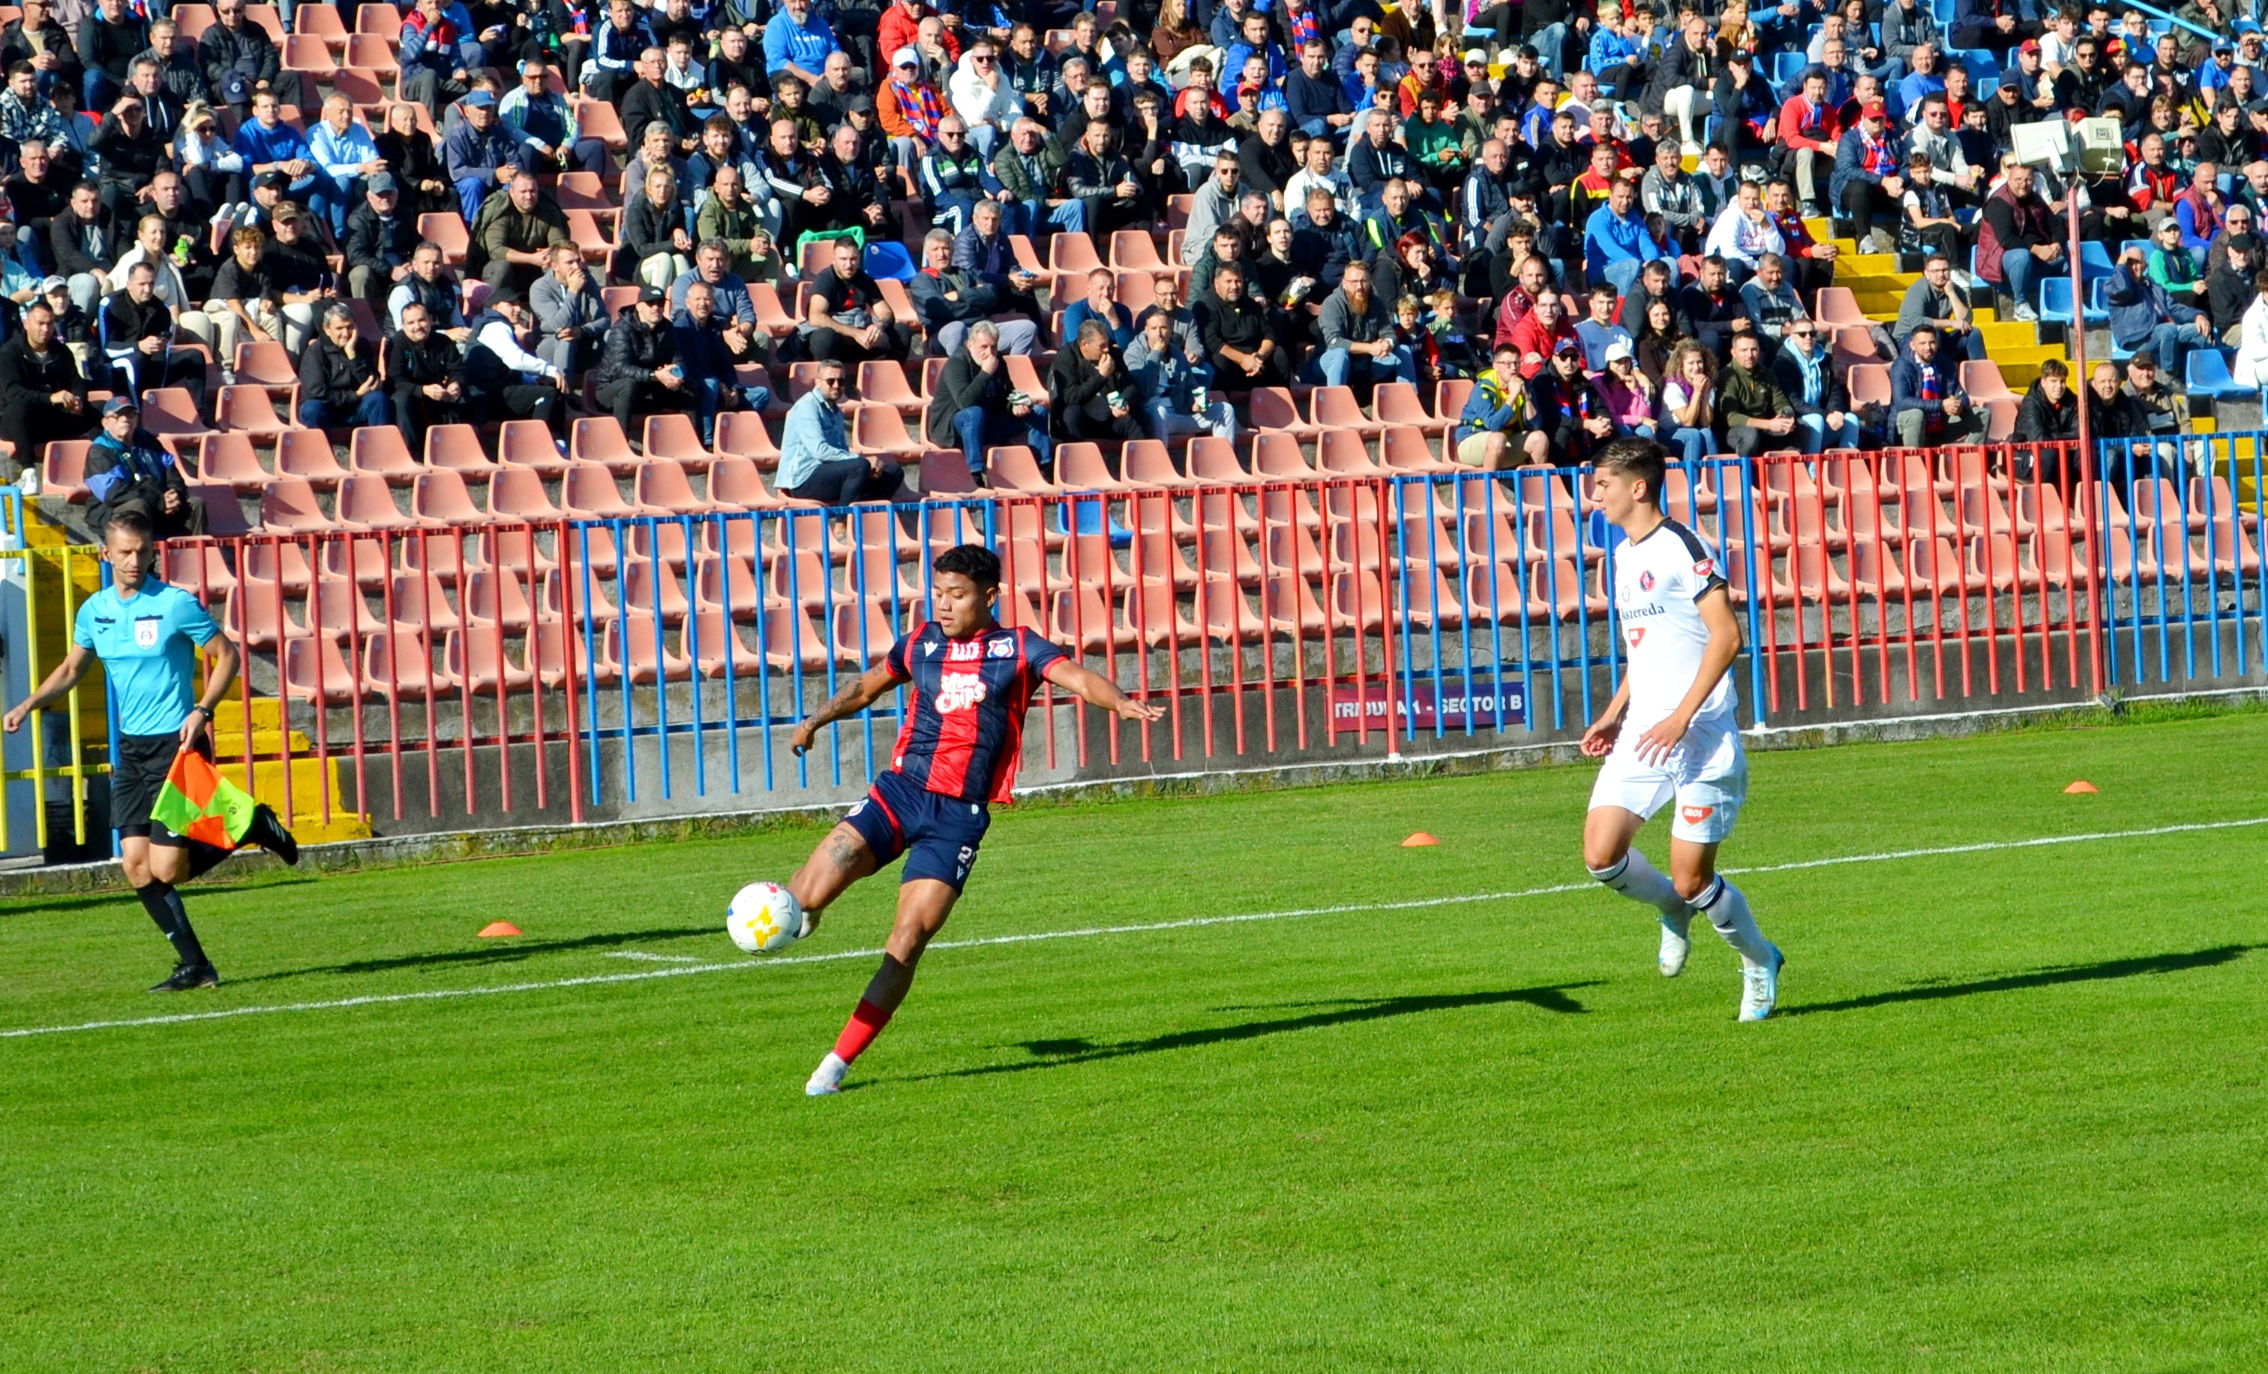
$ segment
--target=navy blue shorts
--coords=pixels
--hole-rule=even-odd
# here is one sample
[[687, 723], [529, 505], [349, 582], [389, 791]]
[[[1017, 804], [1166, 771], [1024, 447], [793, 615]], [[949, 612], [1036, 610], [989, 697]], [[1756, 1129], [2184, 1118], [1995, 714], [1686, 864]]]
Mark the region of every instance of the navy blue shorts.
[[856, 829], [875, 857], [878, 870], [902, 854], [907, 856], [900, 882], [931, 878], [962, 890], [990, 821], [985, 803], [962, 801], [920, 788], [894, 768], [877, 775], [868, 797], [854, 806], [843, 819]]

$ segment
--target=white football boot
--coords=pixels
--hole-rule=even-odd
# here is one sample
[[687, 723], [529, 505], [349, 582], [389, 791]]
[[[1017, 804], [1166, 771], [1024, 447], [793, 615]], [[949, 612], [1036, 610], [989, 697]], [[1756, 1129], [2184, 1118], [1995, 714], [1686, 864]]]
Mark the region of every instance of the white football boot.
[[830, 1051], [816, 1068], [806, 1084], [806, 1095], [814, 1097], [839, 1093], [849, 1065]]
[[1690, 950], [1688, 932], [1693, 915], [1690, 909], [1681, 916], [1662, 915], [1659, 919], [1661, 930], [1659, 953], [1659, 968], [1663, 977], [1672, 978], [1679, 976], [1685, 967]]
[[1768, 1019], [1776, 1004], [1778, 976], [1784, 967], [1785, 958], [1775, 944], [1772, 948], [1772, 962], [1768, 965], [1744, 962], [1744, 993], [1738, 1019], [1743, 1022], [1753, 1022]]

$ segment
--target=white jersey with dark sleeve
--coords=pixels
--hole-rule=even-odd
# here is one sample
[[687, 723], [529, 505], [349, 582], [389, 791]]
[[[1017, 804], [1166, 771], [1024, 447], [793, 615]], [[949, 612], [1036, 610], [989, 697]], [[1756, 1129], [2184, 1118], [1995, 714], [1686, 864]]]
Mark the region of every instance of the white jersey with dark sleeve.
[[[1629, 739], [1673, 713], [1685, 698], [1701, 669], [1709, 633], [1698, 606], [1703, 596], [1726, 585], [1715, 556], [1689, 528], [1666, 518], [1642, 539], [1622, 543], [1615, 551], [1614, 602], [1625, 650], [1630, 695], [1622, 737]], [[1693, 719], [1695, 728], [1732, 725], [1738, 699], [1729, 671], [1721, 677]]]

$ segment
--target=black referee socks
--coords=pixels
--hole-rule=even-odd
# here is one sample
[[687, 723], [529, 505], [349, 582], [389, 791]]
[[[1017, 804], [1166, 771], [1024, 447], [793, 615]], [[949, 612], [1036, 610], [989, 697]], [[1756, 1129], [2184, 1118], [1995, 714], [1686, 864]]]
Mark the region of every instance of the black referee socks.
[[192, 927], [177, 889], [169, 883], [154, 881], [136, 889], [136, 893], [153, 921], [173, 945], [182, 964], [192, 967], [204, 966], [209, 962]]

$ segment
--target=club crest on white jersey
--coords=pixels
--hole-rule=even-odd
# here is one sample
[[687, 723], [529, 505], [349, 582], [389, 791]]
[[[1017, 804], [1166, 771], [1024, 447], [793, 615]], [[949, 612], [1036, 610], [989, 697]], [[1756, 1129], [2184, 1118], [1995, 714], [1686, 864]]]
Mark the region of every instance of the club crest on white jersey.
[[[1614, 606], [1626, 646], [1631, 700], [1624, 730], [1641, 729], [1671, 714], [1683, 700], [1700, 670], [1709, 635], [1697, 605], [1702, 597], [1725, 584], [1714, 555], [1687, 527], [1667, 518], [1641, 540], [1625, 541], [1614, 550]], [[1718, 683], [1694, 720], [1698, 724], [1730, 716], [1738, 702], [1729, 671]]]

